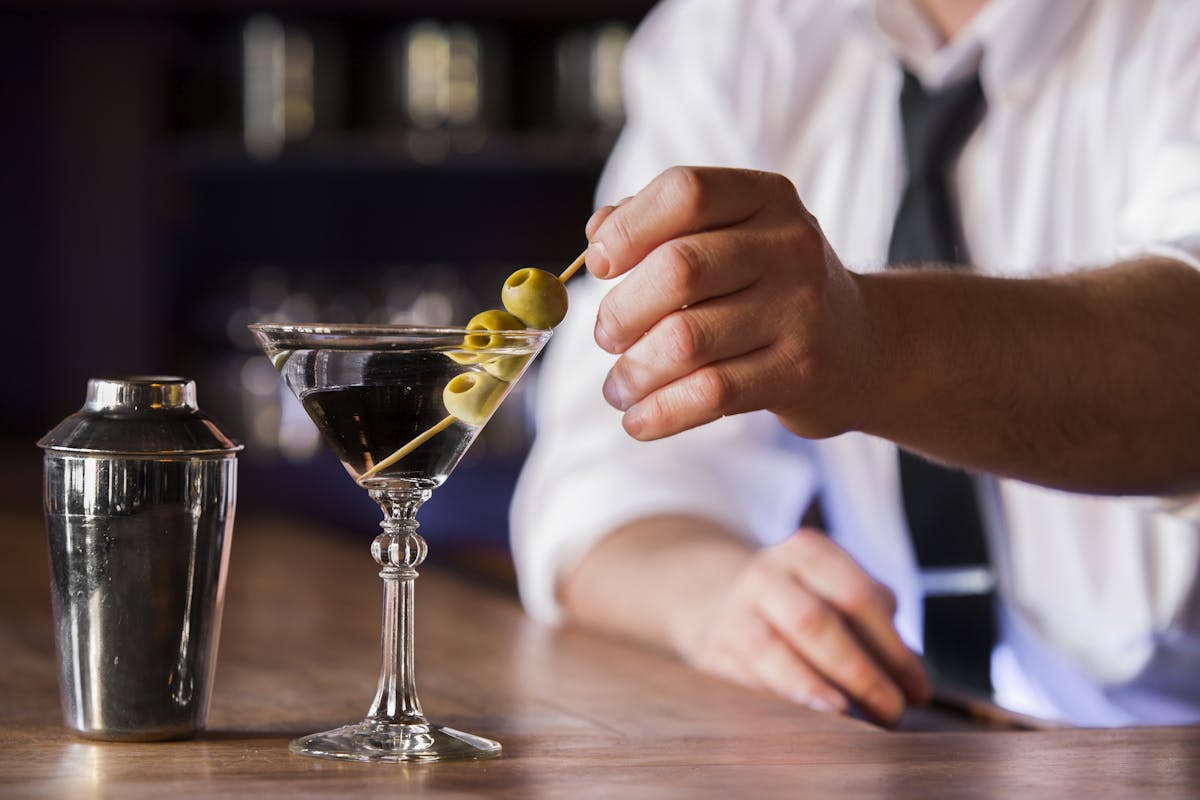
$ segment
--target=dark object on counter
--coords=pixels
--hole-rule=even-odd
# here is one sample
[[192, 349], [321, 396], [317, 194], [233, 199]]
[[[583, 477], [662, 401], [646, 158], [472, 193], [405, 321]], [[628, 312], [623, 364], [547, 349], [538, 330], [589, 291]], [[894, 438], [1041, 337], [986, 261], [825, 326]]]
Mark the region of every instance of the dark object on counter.
[[196, 407], [194, 381], [171, 376], [89, 380], [86, 405], [37, 442], [44, 450], [44, 506], [48, 532], [62, 708], [66, 725], [87, 738], [141, 741], [190, 737], [205, 725], [215, 663], [236, 494], [236, 454], [241, 449]]

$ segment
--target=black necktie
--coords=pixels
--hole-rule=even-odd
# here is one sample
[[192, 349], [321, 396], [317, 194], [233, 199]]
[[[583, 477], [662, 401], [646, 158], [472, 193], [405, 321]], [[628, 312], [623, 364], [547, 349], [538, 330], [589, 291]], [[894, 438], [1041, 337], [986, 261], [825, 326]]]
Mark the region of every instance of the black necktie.
[[[924, 654], [933, 679], [939, 684], [991, 694], [990, 659], [995, 637], [994, 596], [986, 544], [972, 479], [964, 472], [942, 467], [901, 449], [899, 456], [904, 509], [924, 587]], [[930, 94], [915, 77], [906, 72], [900, 102], [909, 177], [897, 212], [887, 259], [891, 266], [928, 263], [963, 264], [967, 259], [955, 205], [948, 188], [948, 175], [969, 135], [977, 127], [986, 103], [977, 77]]]

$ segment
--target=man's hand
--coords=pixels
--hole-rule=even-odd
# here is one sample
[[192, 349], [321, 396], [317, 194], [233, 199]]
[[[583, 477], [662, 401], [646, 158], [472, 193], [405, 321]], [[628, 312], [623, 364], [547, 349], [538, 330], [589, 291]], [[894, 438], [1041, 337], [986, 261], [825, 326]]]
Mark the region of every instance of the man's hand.
[[879, 436], [940, 461], [1064, 490], [1106, 494], [1185, 494], [1200, 491], [1200, 416], [1195, 413], [1200, 392], [1200, 338], [1195, 320], [1200, 301], [1200, 271], [1172, 257], [1150, 255], [1078, 272], [1034, 278], [1000, 278], [947, 269], [895, 269], [857, 275], [844, 268], [786, 177], [747, 170], [678, 167], [665, 171], [634, 197], [597, 211], [588, 224], [587, 268], [601, 279], [627, 275], [603, 300], [596, 322], [595, 341], [619, 357], [603, 386], [608, 402], [625, 412], [623, 427], [638, 440], [664, 437], [730, 414], [766, 408], [797, 435], [817, 439], [853, 430]]
[[628, 275], [602, 301], [594, 335], [601, 348], [620, 356], [603, 385], [609, 403], [625, 412], [624, 427], [634, 437], [647, 440], [668, 436], [726, 415], [764, 408], [775, 412], [792, 431], [815, 439], [852, 430], [864, 414], [876, 368], [872, 332], [854, 276], [844, 269], [786, 177], [749, 170], [676, 167], [661, 174], [636, 196], [597, 211], [588, 224], [587, 268], [600, 279]]
[[895, 597], [889, 589], [874, 580], [823, 533], [803, 529], [782, 544], [755, 553], [728, 587], [723, 587], [712, 604], [693, 617], [695, 629], [681, 640], [684, 658], [699, 670], [755, 688], [764, 688], [790, 700], [823, 711], [845, 712], [852, 702], [880, 723], [895, 724], [908, 702], [922, 704], [929, 700], [931, 688], [920, 659], [905, 646], [894, 629]]
[[[846, 711], [852, 702], [876, 720], [891, 724], [898, 718], [907, 702], [924, 703], [931, 690], [920, 659], [905, 647], [893, 625], [896, 601], [890, 590], [876, 581], [828, 537], [815, 530], [801, 530], [778, 546], [757, 551], [712, 521], [680, 514], [636, 519], [603, 538], [562, 581], [559, 595], [565, 612], [574, 621], [670, 650], [698, 669], [747, 686], [769, 690], [793, 702], [826, 711]], [[616, 579], [621, 591], [612, 591]]]

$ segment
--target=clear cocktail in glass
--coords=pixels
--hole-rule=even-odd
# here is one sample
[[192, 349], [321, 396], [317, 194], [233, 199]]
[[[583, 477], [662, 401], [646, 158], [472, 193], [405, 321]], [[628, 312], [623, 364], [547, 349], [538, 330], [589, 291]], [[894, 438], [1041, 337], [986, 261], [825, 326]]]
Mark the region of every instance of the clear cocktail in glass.
[[434, 489], [443, 483], [551, 333], [543, 330], [491, 331], [409, 326], [255, 324], [249, 328], [351, 476], [383, 509], [382, 531], [370, 545], [384, 583], [381, 673], [374, 701], [364, 721], [296, 739], [289, 747], [304, 755], [365, 761], [417, 762], [490, 757], [501, 752], [499, 742], [429, 723], [423, 713], [415, 690], [413, 642], [413, 584], [428, 548], [417, 530], [416, 512]]

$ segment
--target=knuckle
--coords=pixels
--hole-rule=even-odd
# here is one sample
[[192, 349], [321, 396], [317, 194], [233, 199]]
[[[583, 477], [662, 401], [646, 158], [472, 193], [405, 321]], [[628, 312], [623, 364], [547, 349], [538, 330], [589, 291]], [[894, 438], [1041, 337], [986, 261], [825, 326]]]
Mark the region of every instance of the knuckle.
[[702, 407], [725, 411], [731, 409], [736, 399], [736, 390], [730, 378], [723, 372], [715, 366], [710, 365], [695, 371], [693, 389], [695, 401]]
[[668, 358], [681, 363], [690, 363], [705, 350], [706, 336], [701, 328], [690, 315], [680, 312], [674, 312], [664, 319], [662, 324], [665, 354]]
[[822, 603], [818, 602], [814, 599], [796, 608], [793, 613], [791, 625], [795, 634], [803, 640], [818, 639], [824, 638], [827, 634], [833, 621], [831, 614]]
[[702, 272], [702, 258], [696, 247], [685, 241], [676, 239], [667, 243], [663, 249], [664, 262], [662, 272], [663, 288], [670, 297], [680, 298], [681, 304], [686, 299], [691, 297], [695, 289], [699, 286]]
[[597, 314], [598, 322], [605, 332], [619, 341], [625, 340], [631, 333], [622, 308], [620, 302], [614, 299], [611, 291], [601, 302]]
[[822, 290], [828, 282], [827, 259], [828, 254], [825, 238], [814, 218], [806, 224], [799, 227], [799, 247], [803, 257], [808, 263], [815, 265], [811, 272], [815, 289]]
[[[807, 267], [822, 263], [824, 251], [823, 237], [810, 221], [804, 221], [786, 225], [781, 232], [782, 245], [794, 255], [800, 265]], [[824, 284], [824, 274], [822, 270], [809, 268], [804, 271], [805, 276], [819, 285]]]
[[793, 571], [800, 575], [805, 575], [809, 562], [806, 556], [807, 549], [802, 542], [798, 541], [796, 536], [792, 536], [773, 547], [768, 551], [773, 559], [785, 568]]
[[779, 543], [766, 548], [761, 551], [762, 557], [780, 565], [786, 569], [796, 561], [796, 557], [799, 551], [794, 540], [796, 536], [792, 536]]
[[852, 618], [857, 618], [871, 610], [876, 600], [877, 596], [870, 586], [854, 585], [845, 588], [841, 596], [840, 604], [846, 614]]
[[739, 649], [744, 657], [752, 660], [761, 658], [769, 652], [774, 644], [773, 636], [766, 625], [755, 625], [742, 633], [742, 638]]
[[782, 197], [798, 199], [799, 195], [791, 179], [779, 172], [767, 172], [765, 175], [765, 181], [768, 186]]
[[802, 528], [783, 543], [796, 553], [812, 553], [817, 552], [825, 545], [829, 544], [829, 536], [823, 532], [809, 528]]
[[881, 583], [876, 583], [877, 593], [883, 606], [890, 616], [894, 616], [898, 607], [898, 602], [895, 592], [889, 587]]
[[880, 585], [868, 578], [860, 580], [852, 579], [842, 588], [838, 603], [844, 613], [852, 619], [861, 619], [881, 607], [883, 597], [880, 593]]
[[768, 584], [776, 579], [776, 569], [764, 558], [754, 558], [744, 567], [737, 580], [744, 585], [759, 587]]
[[809, 574], [811, 569], [820, 569], [826, 557], [826, 553], [823, 547], [828, 544], [828, 537], [825, 533], [810, 529], [801, 529], [772, 549], [778, 553], [779, 558], [789, 564], [793, 569], [797, 569], [803, 574]]
[[635, 233], [627, 213], [618, 207], [612, 211], [603, 223], [604, 233], [604, 242], [611, 255], [629, 248], [634, 241]]
[[672, 202], [689, 217], [699, 214], [705, 206], [707, 192], [704, 181], [699, 171], [693, 167], [681, 166], [674, 166], [665, 171], [663, 176]]
[[872, 663], [864, 657], [850, 659], [844, 666], [841, 678], [845, 681], [847, 689], [864, 700], [873, 700], [877, 695], [881, 695], [887, 690], [887, 686]]
[[804, 386], [810, 386], [818, 383], [829, 368], [827, 364], [828, 358], [819, 348], [811, 345], [807, 342], [785, 343], [781, 350], [780, 357], [786, 369], [790, 370], [795, 376], [797, 383]]
[[661, 391], [654, 391], [637, 402], [637, 406], [639, 422], [637, 428], [632, 428], [627, 424], [628, 414], [624, 423], [626, 432], [640, 440], [647, 440], [653, 438], [655, 432], [660, 430], [670, 422], [673, 416], [664, 404]]

